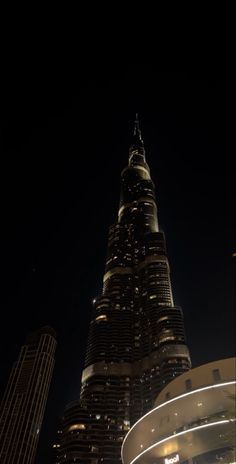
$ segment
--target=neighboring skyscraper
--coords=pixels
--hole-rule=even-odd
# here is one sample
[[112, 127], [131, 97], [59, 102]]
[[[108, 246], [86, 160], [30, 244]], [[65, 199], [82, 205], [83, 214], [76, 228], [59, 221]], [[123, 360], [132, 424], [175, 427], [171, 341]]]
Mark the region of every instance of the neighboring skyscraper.
[[5, 393], [3, 397], [0, 409], [0, 464], [33, 464], [35, 457], [41, 427], [54, 365], [54, 355], [56, 347], [56, 336], [54, 330], [47, 326], [29, 335], [21, 349], [18, 359], [12, 369]]
[[60, 463], [66, 463], [115, 464], [120, 462], [120, 450], [123, 439], [132, 424], [152, 407], [157, 394], [175, 377], [188, 370], [191, 366], [189, 354], [185, 340], [182, 310], [174, 305], [170, 279], [169, 264], [167, 259], [164, 233], [159, 231], [154, 187], [146, 161], [144, 146], [137, 117], [136, 117], [133, 139], [129, 154], [128, 166], [121, 173], [121, 195], [118, 222], [111, 226], [109, 233], [108, 248], [102, 295], [94, 299], [94, 308], [90, 325], [89, 336], [79, 404], [70, 406], [65, 413], [60, 450]]

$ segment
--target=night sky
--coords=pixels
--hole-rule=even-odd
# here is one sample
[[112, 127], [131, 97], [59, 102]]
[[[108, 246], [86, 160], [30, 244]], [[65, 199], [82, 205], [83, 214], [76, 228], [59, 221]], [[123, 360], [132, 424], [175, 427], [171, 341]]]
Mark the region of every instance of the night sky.
[[50, 463], [50, 450], [64, 405], [78, 396], [91, 310], [91, 301], [101, 290], [109, 225], [116, 221], [119, 201], [120, 173], [127, 163], [135, 113], [139, 112], [147, 159], [156, 188], [159, 223], [166, 236], [175, 303], [183, 307], [187, 339], [194, 367], [206, 362], [235, 355], [234, 305], [235, 296], [232, 253], [236, 251], [235, 201], [236, 197], [234, 160], [236, 151], [235, 117], [236, 95], [235, 74], [158, 73], [147, 66], [135, 74], [131, 67], [125, 72], [107, 72], [57, 76], [46, 73], [42, 75], [35, 70], [15, 83], [14, 76], [2, 91], [1, 120], [1, 345], [1, 374], [0, 393], [4, 390], [12, 365], [28, 332], [48, 324], [56, 329], [58, 337], [55, 368], [41, 435], [37, 464]]

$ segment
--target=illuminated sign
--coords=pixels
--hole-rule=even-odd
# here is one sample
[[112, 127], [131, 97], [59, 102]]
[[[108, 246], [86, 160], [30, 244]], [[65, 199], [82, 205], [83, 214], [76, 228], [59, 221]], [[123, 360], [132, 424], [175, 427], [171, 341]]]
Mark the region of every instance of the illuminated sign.
[[174, 464], [179, 462], [179, 454], [177, 454], [171, 458], [165, 458], [164, 462], [166, 463], [164, 464]]

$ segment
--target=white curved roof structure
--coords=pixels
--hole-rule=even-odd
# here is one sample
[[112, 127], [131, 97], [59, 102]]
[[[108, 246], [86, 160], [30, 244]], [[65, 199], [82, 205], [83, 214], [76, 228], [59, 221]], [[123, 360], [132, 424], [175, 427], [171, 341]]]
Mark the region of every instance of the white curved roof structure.
[[[157, 399], [154, 409], [141, 418], [130, 430], [126, 436], [122, 448], [122, 454], [123, 464], [171, 464], [182, 463], [186, 461], [213, 451], [220, 452], [220, 450], [231, 450], [231, 456], [236, 446], [235, 398], [236, 387], [235, 374], [236, 358], [230, 358], [201, 366], [180, 376], [168, 385], [161, 393]], [[223, 462], [235, 462], [231, 459]]]

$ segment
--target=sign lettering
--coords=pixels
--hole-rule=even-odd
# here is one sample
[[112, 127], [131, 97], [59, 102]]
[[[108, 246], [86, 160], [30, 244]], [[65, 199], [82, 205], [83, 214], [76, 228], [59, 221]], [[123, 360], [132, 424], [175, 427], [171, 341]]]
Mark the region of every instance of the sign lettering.
[[170, 458], [165, 458], [164, 463], [167, 464], [175, 464], [179, 462], [179, 454], [176, 454], [176, 455]]

